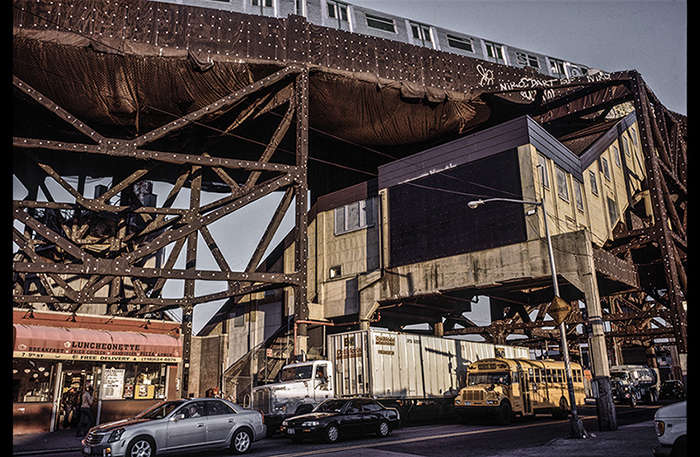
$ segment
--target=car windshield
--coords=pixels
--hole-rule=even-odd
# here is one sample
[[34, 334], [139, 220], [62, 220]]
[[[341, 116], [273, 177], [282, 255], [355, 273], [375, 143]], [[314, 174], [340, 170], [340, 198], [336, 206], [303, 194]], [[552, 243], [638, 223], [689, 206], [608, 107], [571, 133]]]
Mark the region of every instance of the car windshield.
[[318, 405], [314, 410], [314, 412], [340, 412], [347, 401], [345, 400], [328, 400]]
[[135, 418], [146, 419], [161, 419], [165, 417], [169, 414], [176, 408], [185, 402], [184, 400], [177, 400], [171, 401], [163, 402], [152, 407], [138, 414]]
[[468, 385], [489, 384], [495, 384], [510, 385], [510, 374], [506, 372], [491, 372], [489, 373], [469, 373], [468, 378]]
[[287, 381], [302, 380], [307, 380], [311, 378], [312, 371], [313, 365], [306, 365], [304, 366], [296, 366], [284, 368], [281, 373], [280, 380], [283, 382]]
[[626, 380], [629, 378], [628, 373], [624, 372], [611, 372], [611, 378], [614, 379], [622, 380]]

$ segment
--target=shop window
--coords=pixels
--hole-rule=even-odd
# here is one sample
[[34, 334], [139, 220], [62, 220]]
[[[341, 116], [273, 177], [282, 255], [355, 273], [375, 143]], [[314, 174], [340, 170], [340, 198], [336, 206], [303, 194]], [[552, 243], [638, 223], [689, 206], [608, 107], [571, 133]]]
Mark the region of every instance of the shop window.
[[49, 402], [53, 401], [53, 389], [56, 366], [55, 362], [44, 361], [40, 360], [36, 361], [27, 359], [13, 359], [13, 366], [12, 370], [13, 378], [12, 390], [13, 392], [13, 402], [23, 403], [24, 402]]
[[472, 40], [468, 38], [457, 37], [453, 35], [447, 34], [447, 38], [449, 46], [455, 48], [470, 52], [474, 52]]
[[374, 199], [369, 199], [352, 203], [335, 209], [335, 227], [334, 234], [338, 235], [374, 225]]
[[165, 399], [166, 364], [138, 364], [138, 373], [135, 379], [134, 392], [133, 399]]
[[567, 202], [569, 201], [569, 192], [566, 174], [564, 171], [557, 167], [556, 169], [557, 187], [558, 196], [563, 200]]
[[579, 211], [583, 212], [584, 211], [584, 207], [582, 190], [581, 185], [578, 181], [574, 180], [574, 187], [575, 201], [576, 207]]
[[594, 195], [598, 196], [598, 189], [596, 176], [594, 172], [593, 171], [589, 171], [589, 175], [591, 187], [591, 191]]
[[365, 13], [367, 24], [367, 26], [372, 28], [390, 32], [396, 33], [395, 26], [393, 19], [390, 19], [378, 16]]

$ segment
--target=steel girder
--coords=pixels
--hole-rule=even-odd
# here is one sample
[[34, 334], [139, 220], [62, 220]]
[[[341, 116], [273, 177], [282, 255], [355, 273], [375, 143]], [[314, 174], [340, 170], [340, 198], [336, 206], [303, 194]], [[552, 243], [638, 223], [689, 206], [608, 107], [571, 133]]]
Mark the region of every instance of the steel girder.
[[[295, 315], [306, 318], [307, 236], [308, 84], [308, 68], [291, 65], [225, 96], [211, 104], [129, 140], [105, 137], [15, 76], [12, 83], [19, 92], [69, 124], [90, 140], [84, 143], [47, 139], [13, 137], [14, 154], [22, 154], [75, 199], [73, 203], [56, 203], [41, 179], [36, 179], [27, 199], [13, 201], [13, 240], [19, 248], [13, 259], [14, 284], [12, 301], [21, 308], [44, 302], [56, 309], [77, 312], [84, 304], [106, 304], [109, 314], [149, 316], [173, 308], [182, 308], [183, 353], [182, 394], [187, 395], [193, 309], [197, 304], [290, 285], [294, 291]], [[236, 122], [239, 126], [252, 110], [257, 117], [263, 113], [259, 106], [272, 93], [278, 95], [287, 108], [259, 159], [254, 161], [183, 152], [146, 149], [149, 144], [235, 106], [247, 106], [249, 112]], [[211, 224], [275, 191], [284, 191], [284, 195], [254, 251], [244, 271], [233, 271], [208, 228]], [[129, 159], [134, 170], [113, 180], [111, 187], [95, 198], [84, 197], [84, 177], [80, 177], [78, 189], [67, 182], [45, 158], [49, 154], [66, 154], [66, 160], [79, 160], [87, 156], [98, 157], [107, 168], [112, 158]], [[292, 200], [296, 200], [296, 259], [292, 273], [256, 272], [258, 266]], [[110, 199], [131, 190], [132, 186], [147, 178], [152, 169], [163, 164], [176, 165], [181, 173], [162, 204], [111, 204]], [[215, 175], [231, 189], [228, 194], [208, 204], [200, 203], [204, 172]], [[293, 164], [273, 163], [272, 157], [295, 119], [296, 156]], [[220, 269], [204, 270], [197, 266], [197, 240], [200, 233]], [[92, 228], [90, 218], [111, 221], [113, 230], [96, 241], [87, 239]], [[195, 296], [195, 283], [199, 281], [227, 281], [224, 291]], [[185, 280], [182, 297], [163, 298], [162, 289], [168, 279]], [[164, 266], [146, 265], [147, 260], [168, 247], [172, 247]], [[189, 207], [185, 209], [172, 208], [183, 187], [189, 187]], [[186, 245], [186, 267], [179, 270], [173, 266]], [[232, 178], [231, 171], [247, 174], [245, 182]], [[48, 201], [39, 201], [37, 188], [42, 189]]]

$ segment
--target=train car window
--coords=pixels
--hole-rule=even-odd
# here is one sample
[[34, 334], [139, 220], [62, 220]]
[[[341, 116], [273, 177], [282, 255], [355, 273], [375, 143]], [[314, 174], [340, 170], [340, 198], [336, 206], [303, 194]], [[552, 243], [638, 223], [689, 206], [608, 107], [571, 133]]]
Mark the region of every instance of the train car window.
[[474, 51], [471, 39], [458, 37], [448, 34], [447, 35], [448, 45], [451, 47], [463, 50], [470, 52], [474, 52]]
[[396, 33], [395, 26], [393, 19], [390, 19], [365, 13], [367, 24], [367, 26], [373, 28], [394, 33]]
[[495, 59], [499, 61], [505, 61], [503, 54], [503, 49], [502, 45], [491, 42], [485, 41], [486, 52], [488, 57]]
[[516, 52], [516, 61], [519, 65], [531, 67], [536, 69], [540, 69], [538, 57], [531, 54], [520, 52]]

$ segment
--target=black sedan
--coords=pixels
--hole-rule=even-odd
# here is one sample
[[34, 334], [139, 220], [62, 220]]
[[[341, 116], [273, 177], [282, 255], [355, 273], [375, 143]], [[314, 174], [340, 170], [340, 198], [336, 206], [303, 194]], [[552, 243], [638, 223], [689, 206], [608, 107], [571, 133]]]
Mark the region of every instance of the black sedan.
[[283, 434], [295, 441], [300, 441], [306, 438], [321, 439], [331, 443], [335, 442], [342, 436], [368, 434], [372, 433], [382, 437], [388, 436], [394, 428], [398, 427], [400, 423], [400, 418], [398, 410], [391, 408], [386, 408], [375, 400], [368, 398], [355, 398], [351, 399], [329, 399], [319, 405], [310, 413], [290, 418], [283, 421], [281, 429]]

